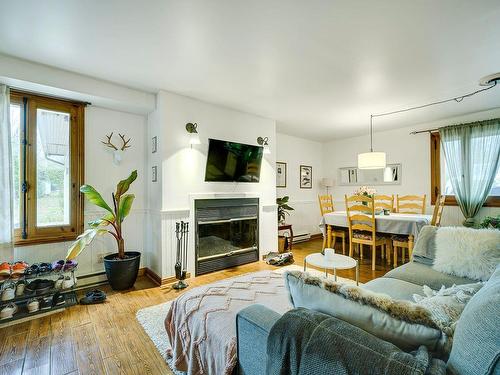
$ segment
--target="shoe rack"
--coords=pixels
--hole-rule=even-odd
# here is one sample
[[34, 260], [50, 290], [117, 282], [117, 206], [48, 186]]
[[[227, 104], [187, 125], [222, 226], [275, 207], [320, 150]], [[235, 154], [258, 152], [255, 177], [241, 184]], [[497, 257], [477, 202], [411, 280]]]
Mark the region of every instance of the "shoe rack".
[[[13, 303], [17, 305], [17, 311], [12, 317], [8, 318], [0, 319], [0, 328], [12, 324], [7, 324], [21, 319], [25, 320], [42, 314], [47, 315], [51, 312], [69, 307], [77, 304], [78, 302], [75, 290], [77, 280], [75, 276], [76, 267], [67, 271], [56, 270], [49, 272], [27, 275], [22, 275], [19, 277], [2, 280], [0, 290], [0, 298], [4, 295], [4, 291], [7, 285], [11, 283], [15, 283], [15, 290], [17, 290], [17, 284], [25, 282], [24, 292], [18, 296], [15, 292], [14, 298], [7, 300], [0, 299], [0, 311], [4, 309], [9, 304]], [[54, 284], [62, 275], [64, 277], [69, 276], [72, 281], [72, 287], [64, 289], [55, 287], [42, 291], [27, 292], [26, 287], [32, 280], [40, 279], [54, 280]], [[64, 303], [59, 305], [51, 305], [47, 308], [42, 308], [42, 299], [49, 299], [51, 302], [53, 297], [58, 292], [64, 297]], [[39, 300], [39, 310], [29, 313], [27, 305], [33, 299]]]

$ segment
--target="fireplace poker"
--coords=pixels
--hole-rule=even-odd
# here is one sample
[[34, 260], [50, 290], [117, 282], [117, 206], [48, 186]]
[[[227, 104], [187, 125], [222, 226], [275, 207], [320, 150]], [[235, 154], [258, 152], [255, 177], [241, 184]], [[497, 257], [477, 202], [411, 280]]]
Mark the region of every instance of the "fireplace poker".
[[179, 280], [171, 286], [174, 289], [185, 289], [188, 285], [183, 281], [186, 276], [186, 271], [182, 269], [187, 269], [187, 256], [186, 229], [187, 227], [183, 221], [179, 222], [176, 222], [177, 253], [177, 257], [175, 267], [176, 278]]

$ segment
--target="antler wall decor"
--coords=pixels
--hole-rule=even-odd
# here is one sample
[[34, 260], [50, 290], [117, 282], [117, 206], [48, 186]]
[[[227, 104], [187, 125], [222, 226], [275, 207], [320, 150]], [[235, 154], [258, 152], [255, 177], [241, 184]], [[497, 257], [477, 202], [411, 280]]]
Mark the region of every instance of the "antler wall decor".
[[118, 165], [121, 161], [122, 159], [122, 154], [126, 149], [131, 147], [130, 143], [131, 139], [132, 138], [126, 139], [125, 134], [121, 135], [123, 134], [118, 133], [119, 137], [121, 138], [122, 144], [120, 148], [119, 148], [115, 145], [112, 142], [113, 132], [112, 132], [108, 135], [106, 135], [107, 140], [106, 141], [102, 141], [100, 142], [113, 150], [114, 162], [114, 163]]
[[[126, 149], [131, 147], [132, 146], [128, 144], [131, 140], [131, 138], [130, 137], [127, 141], [125, 138], [125, 134], [121, 135], [123, 134], [118, 133], [122, 141], [122, 145], [120, 149], [122, 152]], [[107, 140], [105, 141], [101, 141], [103, 144], [115, 150], [119, 150], [111, 141], [113, 135], [113, 131], [108, 135], [106, 135]]]

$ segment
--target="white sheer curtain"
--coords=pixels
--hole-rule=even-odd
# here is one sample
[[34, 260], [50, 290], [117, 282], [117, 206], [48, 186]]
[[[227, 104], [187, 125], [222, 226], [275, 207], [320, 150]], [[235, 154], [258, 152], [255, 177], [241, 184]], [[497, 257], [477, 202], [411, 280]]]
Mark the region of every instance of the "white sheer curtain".
[[500, 163], [500, 119], [494, 119], [454, 126], [450, 126], [439, 129], [443, 149], [446, 160], [446, 166], [457, 202], [465, 218], [464, 226], [474, 226], [474, 218], [486, 200], [494, 182]]
[[11, 161], [10, 122], [10, 91], [8, 87], [4, 85], [0, 85], [0, 261], [10, 261], [13, 253], [13, 213]]

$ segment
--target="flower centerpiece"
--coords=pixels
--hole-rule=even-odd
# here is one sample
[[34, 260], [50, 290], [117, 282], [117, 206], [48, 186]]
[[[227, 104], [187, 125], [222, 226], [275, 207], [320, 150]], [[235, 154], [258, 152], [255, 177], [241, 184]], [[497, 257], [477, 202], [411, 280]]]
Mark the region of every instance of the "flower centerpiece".
[[[371, 198], [373, 198], [376, 193], [376, 190], [368, 187], [366, 186], [361, 186], [361, 187], [354, 191], [354, 195], [358, 195], [365, 196]], [[367, 202], [363, 202], [363, 205], [367, 205]]]

